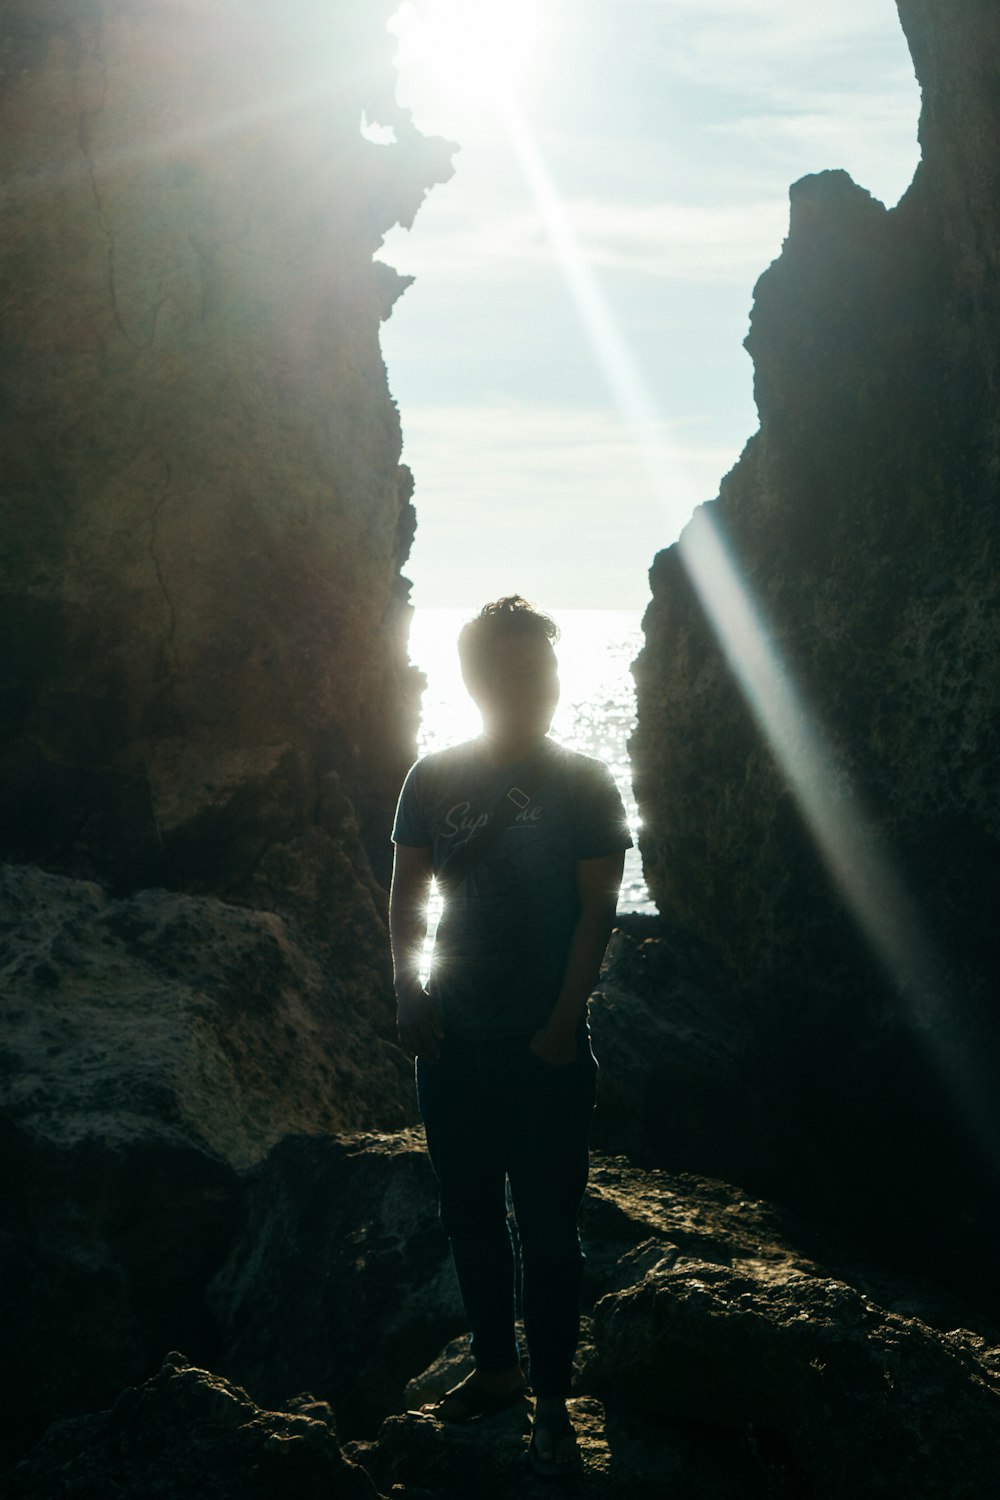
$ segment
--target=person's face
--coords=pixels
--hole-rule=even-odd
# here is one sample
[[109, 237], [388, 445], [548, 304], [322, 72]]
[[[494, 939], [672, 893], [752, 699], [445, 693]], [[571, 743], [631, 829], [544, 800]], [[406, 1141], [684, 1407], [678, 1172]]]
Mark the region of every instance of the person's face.
[[470, 685], [470, 691], [482, 714], [485, 729], [495, 732], [530, 735], [547, 733], [559, 698], [559, 681], [555, 653], [547, 640], [515, 635], [498, 639], [493, 645], [481, 679]]

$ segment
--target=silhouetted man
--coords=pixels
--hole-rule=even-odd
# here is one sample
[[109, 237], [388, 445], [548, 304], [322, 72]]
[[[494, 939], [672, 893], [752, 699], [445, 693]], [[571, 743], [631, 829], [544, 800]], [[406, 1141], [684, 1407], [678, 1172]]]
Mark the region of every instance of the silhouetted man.
[[[570, 1472], [580, 1464], [566, 1403], [578, 1336], [582, 1263], [577, 1217], [588, 1174], [588, 1132], [595, 1099], [596, 1069], [585, 1014], [611, 931], [629, 836], [620, 795], [604, 763], [561, 747], [547, 737], [559, 694], [554, 623], [516, 596], [490, 603], [459, 634], [463, 679], [483, 718], [481, 737], [422, 758], [409, 772], [402, 789], [393, 834], [395, 849], [390, 918], [400, 1041], [417, 1060], [418, 1098], [469, 1325], [475, 1370], [432, 1409], [445, 1421], [463, 1422], [517, 1402], [525, 1391], [515, 1334], [514, 1262], [507, 1220], [506, 1191], [508, 1181], [521, 1249], [523, 1315], [535, 1404], [530, 1456], [536, 1471], [554, 1476]], [[418, 978], [432, 875], [445, 894], [428, 987]]]

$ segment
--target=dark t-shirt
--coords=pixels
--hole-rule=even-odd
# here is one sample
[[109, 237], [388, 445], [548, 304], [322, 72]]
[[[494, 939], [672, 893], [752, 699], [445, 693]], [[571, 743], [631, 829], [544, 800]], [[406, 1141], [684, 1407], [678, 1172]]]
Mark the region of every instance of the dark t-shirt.
[[[429, 990], [440, 999], [445, 1032], [473, 1040], [532, 1035], [547, 1019], [561, 986], [570, 939], [579, 912], [575, 862], [619, 852], [631, 846], [622, 799], [605, 763], [545, 740], [539, 753], [544, 770], [531, 773], [538, 791], [505, 831], [495, 848], [447, 895], [435, 942]], [[451, 851], [475, 829], [487, 825], [492, 809], [534, 759], [501, 769], [491, 765], [478, 739], [426, 756], [410, 769], [401, 791], [392, 836], [394, 843], [432, 849], [432, 868], [436, 874]]]

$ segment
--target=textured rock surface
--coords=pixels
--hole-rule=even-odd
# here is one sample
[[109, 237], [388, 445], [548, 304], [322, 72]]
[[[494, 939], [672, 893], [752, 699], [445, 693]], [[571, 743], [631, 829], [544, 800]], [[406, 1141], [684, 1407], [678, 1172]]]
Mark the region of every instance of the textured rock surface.
[[[757, 1158], [762, 1143], [749, 1089], [746, 1065], [752, 1039], [747, 1011], [734, 976], [715, 952], [685, 929], [665, 918], [620, 916], [589, 1011], [594, 1050], [601, 1067], [599, 1097], [591, 1140], [600, 1151], [624, 1152], [640, 1165], [683, 1165], [691, 1171], [715, 1173], [723, 1166], [740, 1179]], [[731, 1115], [719, 1102], [731, 1098], [745, 1101], [740, 1133], [734, 1138]]]
[[153, 1133], [126, 1146], [91, 1138], [63, 1150], [4, 1121], [0, 1125], [4, 1219], [0, 1234], [0, 1319], [5, 1330], [0, 1366], [5, 1396], [0, 1412], [0, 1463], [20, 1455], [54, 1420], [107, 1406], [126, 1383], [138, 1382], [155, 1370], [166, 1349], [183, 1340], [202, 1362], [216, 1361], [219, 1337], [204, 1304], [205, 1285], [223, 1262], [242, 1221], [243, 1203], [237, 1174], [204, 1153]]
[[1000, 1431], [1000, 1350], [984, 1351], [973, 1335], [942, 1334], [914, 1319], [895, 1317], [838, 1281], [786, 1274], [774, 1280], [712, 1264], [686, 1261], [648, 1271], [641, 1283], [601, 1302], [595, 1317], [599, 1371], [619, 1400], [632, 1401], [641, 1411], [663, 1413], [673, 1420], [756, 1430], [774, 1452], [784, 1451], [816, 1499], [911, 1494], [950, 1500], [985, 1500], [995, 1482], [995, 1457]]
[[[412, 755], [417, 679], [405, 664], [406, 586], [398, 575], [414, 530], [409, 475], [399, 467], [400, 432], [379, 349], [378, 328], [406, 281], [371, 259], [392, 224], [411, 221], [427, 187], [450, 174], [446, 144], [422, 139], [393, 101], [391, 1], [202, 7], [144, 0], [17, 0], [3, 9], [0, 90], [0, 168], [5, 204], [0, 240], [0, 404], [4, 458], [0, 574], [4, 641], [1, 823], [6, 857], [107, 881], [118, 891], [150, 884], [186, 888], [336, 924], [329, 898], [370, 877], [352, 806], [384, 871], [390, 800]], [[362, 113], [396, 130], [396, 145], [375, 145], [360, 136]]]
[[110, 1410], [55, 1424], [41, 1445], [12, 1473], [6, 1493], [17, 1500], [88, 1500], [113, 1494], [124, 1500], [247, 1500], [251, 1497], [305, 1500], [375, 1500], [376, 1490], [365, 1472], [342, 1456], [328, 1410], [304, 1397], [293, 1412], [261, 1411], [240, 1388], [189, 1364], [181, 1354], [169, 1354], [158, 1374], [137, 1388], [125, 1389]]
[[[559, 1494], [591, 1500], [659, 1500], [672, 1493], [693, 1500], [763, 1500], [785, 1495], [779, 1476], [723, 1436], [710, 1443], [683, 1429], [665, 1427], [664, 1422], [611, 1410], [592, 1395], [572, 1399], [570, 1407], [585, 1468], [581, 1476], [558, 1481]], [[553, 1480], [533, 1475], [526, 1458], [530, 1421], [525, 1409], [519, 1408], [465, 1428], [446, 1427], [429, 1416], [409, 1413], [386, 1420], [376, 1445], [355, 1451], [381, 1489], [407, 1500], [475, 1495], [485, 1500], [539, 1500], [553, 1493]]]
[[[721, 1181], [636, 1169], [621, 1158], [598, 1158], [583, 1212], [588, 1304], [599, 1298], [593, 1325], [586, 1318], [573, 1405], [588, 1470], [565, 1492], [609, 1500], [677, 1493], [708, 1500], [804, 1500], [804, 1496], [898, 1494], [897, 1473], [907, 1475], [906, 1492], [941, 1500], [990, 1496], [1000, 1408], [1000, 1352], [957, 1305], [921, 1282], [887, 1278], [844, 1260], [806, 1229]], [[408, 1133], [393, 1137], [285, 1141], [254, 1176], [247, 1229], [211, 1296], [227, 1309], [230, 1362], [243, 1358], [252, 1377], [248, 1392], [171, 1354], [155, 1379], [125, 1393], [109, 1413], [56, 1424], [16, 1472], [15, 1495], [130, 1493], [169, 1474], [176, 1494], [250, 1494], [287, 1468], [286, 1492], [310, 1494], [312, 1465], [330, 1465], [330, 1494], [361, 1481], [336, 1449], [362, 1402], [390, 1401], [394, 1408], [373, 1440], [348, 1441], [343, 1453], [400, 1500], [542, 1494], [526, 1463], [526, 1407], [457, 1430], [398, 1407], [423, 1399], [456, 1374], [467, 1351], [453, 1340], [422, 1374], [418, 1364], [442, 1320], [442, 1244], [434, 1231], [426, 1166]], [[202, 1489], [191, 1477], [200, 1459], [206, 1470]], [[263, 1385], [284, 1393], [271, 1401], [258, 1394]]]
[[321, 1132], [366, 1124], [403, 1123], [402, 1057], [376, 1034], [357, 1001], [323, 965], [324, 950], [297, 937], [280, 917], [185, 894], [148, 890], [114, 901], [97, 885], [27, 869], [0, 866], [0, 1010], [3, 1032], [0, 1108], [19, 1128], [60, 1149], [99, 1139], [111, 1151], [154, 1140], [197, 1150], [236, 1169], [254, 1164], [287, 1132]]
[[213, 1282], [209, 1300], [224, 1332], [220, 1368], [266, 1406], [278, 1404], [304, 1385], [333, 1406], [343, 1436], [370, 1435], [386, 1412], [400, 1408], [404, 1386], [464, 1322], [447, 1243], [437, 1218], [437, 1191], [420, 1132], [396, 1135], [285, 1139], [248, 1181], [248, 1219], [227, 1263]]
[[[573, 1409], [587, 1472], [565, 1492], [610, 1500], [620, 1496], [765, 1497], [772, 1500], [910, 1493], [947, 1500], [953, 1495], [986, 1500], [994, 1481], [995, 1430], [1000, 1419], [1000, 1351], [977, 1334], [953, 1329], [964, 1311], [921, 1283], [887, 1279], [842, 1261], [808, 1231], [721, 1182], [635, 1169], [621, 1159], [599, 1158], [582, 1214], [590, 1298], [601, 1298], [583, 1339]], [[465, 1495], [475, 1474], [476, 1492], [497, 1499], [543, 1492], [525, 1464], [527, 1417], [521, 1408], [459, 1430], [413, 1411], [386, 1419], [376, 1441], [347, 1446], [383, 1488], [407, 1497]], [[413, 1401], [457, 1374], [455, 1346], [408, 1389]]]
[[294, 935], [280, 917], [178, 893], [150, 890], [113, 901], [95, 884], [8, 867], [0, 871], [0, 1102], [5, 1220], [0, 1250], [0, 1299], [7, 1336], [0, 1361], [11, 1396], [0, 1414], [0, 1431], [16, 1443], [55, 1415], [92, 1408], [155, 1368], [165, 1348], [181, 1343], [202, 1361], [219, 1353], [218, 1330], [204, 1303], [204, 1287], [228, 1253], [245, 1209], [238, 1171], [258, 1161], [290, 1131], [323, 1133], [361, 1124], [402, 1123], [411, 1090], [398, 1051], [379, 1038], [357, 1000], [323, 964], [324, 948]]
[[[945, 13], [923, 0], [899, 1], [924, 94], [921, 168], [899, 207], [888, 212], [840, 171], [804, 179], [792, 189], [790, 231], [781, 256], [758, 282], [749, 340], [761, 426], [720, 494], [654, 564], [644, 650], [637, 665], [640, 728], [634, 744], [647, 879], [661, 909], [721, 950], [738, 973], [756, 1046], [748, 1063], [766, 1122], [757, 1185], [851, 1220], [874, 1242], [955, 1275], [992, 1274], [1000, 1203], [995, 1187], [1000, 1033], [996, 1013], [1000, 827], [1000, 603], [996, 336], [1000, 311], [997, 256], [1000, 15], [980, 0], [960, 0]], [[721, 538], [765, 622], [765, 653], [775, 650], [803, 695], [783, 718], [787, 763], [781, 768], [742, 696], [691, 581], [708, 562], [712, 533]], [[840, 871], [832, 880], [800, 810], [811, 798]], [[728, 584], [716, 600], [746, 647], [754, 644]], [[811, 768], [806, 753], [814, 726], [829, 745], [831, 770]], [[881, 943], [877, 952], [847, 907], [852, 899]], [[929, 1185], [940, 1206], [932, 1220], [922, 1211]], [[756, 671], [753, 655], [736, 655], [737, 670]], [[801, 777], [793, 796], [788, 765]]]
[[[450, 175], [448, 143], [423, 139], [394, 102], [390, 0], [193, 5], [166, 0], [10, 0], [0, 18], [0, 625], [0, 857], [10, 862], [2, 884], [2, 1128], [10, 1210], [3, 1227], [6, 1364], [16, 1396], [2, 1414], [6, 1436], [23, 1444], [50, 1418], [94, 1407], [151, 1372], [172, 1345], [207, 1360], [218, 1343], [203, 1291], [231, 1248], [245, 1206], [239, 1173], [288, 1133], [404, 1124], [412, 1092], [393, 1039], [384, 888], [392, 800], [413, 751], [419, 677], [406, 662], [407, 582], [400, 576], [416, 523], [378, 331], [407, 281], [371, 259], [391, 225], [411, 222], [428, 187]], [[360, 134], [364, 116], [395, 131], [395, 144], [375, 145]]]

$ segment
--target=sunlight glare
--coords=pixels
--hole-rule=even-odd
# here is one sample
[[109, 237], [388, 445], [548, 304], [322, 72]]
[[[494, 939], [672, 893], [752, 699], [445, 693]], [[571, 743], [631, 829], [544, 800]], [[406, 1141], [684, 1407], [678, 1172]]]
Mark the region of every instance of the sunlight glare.
[[[929, 934], [926, 914], [919, 909], [900, 878], [889, 847], [851, 789], [849, 773], [814, 720], [808, 704], [777, 649], [766, 620], [717, 528], [710, 505], [698, 510], [678, 543], [683, 563], [742, 692], [793, 793], [831, 879], [903, 1001], [973, 1129], [988, 1146], [1000, 1171], [1000, 1150], [991, 1133], [990, 1089], [948, 1015], [950, 975]], [[513, 99], [502, 102], [509, 136], [552, 248], [597, 359], [656, 489], [667, 499], [678, 472], [677, 457], [659, 435], [654, 404], [623, 333], [573, 227], [533, 135]]]
[[861, 806], [847, 770], [826, 739], [742, 579], [717, 524], [712, 506], [701, 506], [678, 542], [681, 558], [759, 728], [771, 746], [833, 880], [919, 1025], [932, 1024], [947, 983], [919, 916], [899, 878], [878, 831]]
[[389, 24], [389, 30], [398, 37], [397, 66], [401, 75], [417, 78], [458, 104], [511, 95], [523, 84], [538, 56], [541, 29], [538, 4], [530, 0], [502, 0], [502, 4], [486, 0], [406, 0]]
[[687, 487], [687, 476], [676, 449], [664, 440], [658, 412], [572, 222], [529, 125], [513, 99], [503, 101], [504, 120], [510, 142], [544, 228], [553, 253], [616, 404], [628, 426], [653, 493], [666, 495], [672, 487], [680, 491]]
[[1000, 1173], [1000, 1145], [995, 1134], [994, 1083], [963, 1036], [962, 1002], [954, 978], [932, 938], [927, 916], [912, 898], [900, 875], [887, 841], [862, 804], [844, 759], [837, 756], [781, 655], [764, 618], [742, 578], [710, 505], [700, 507], [678, 543], [681, 559], [749, 707], [782, 770], [829, 875], [907, 1009], [919, 1037], [950, 1086], [952, 1097]]

